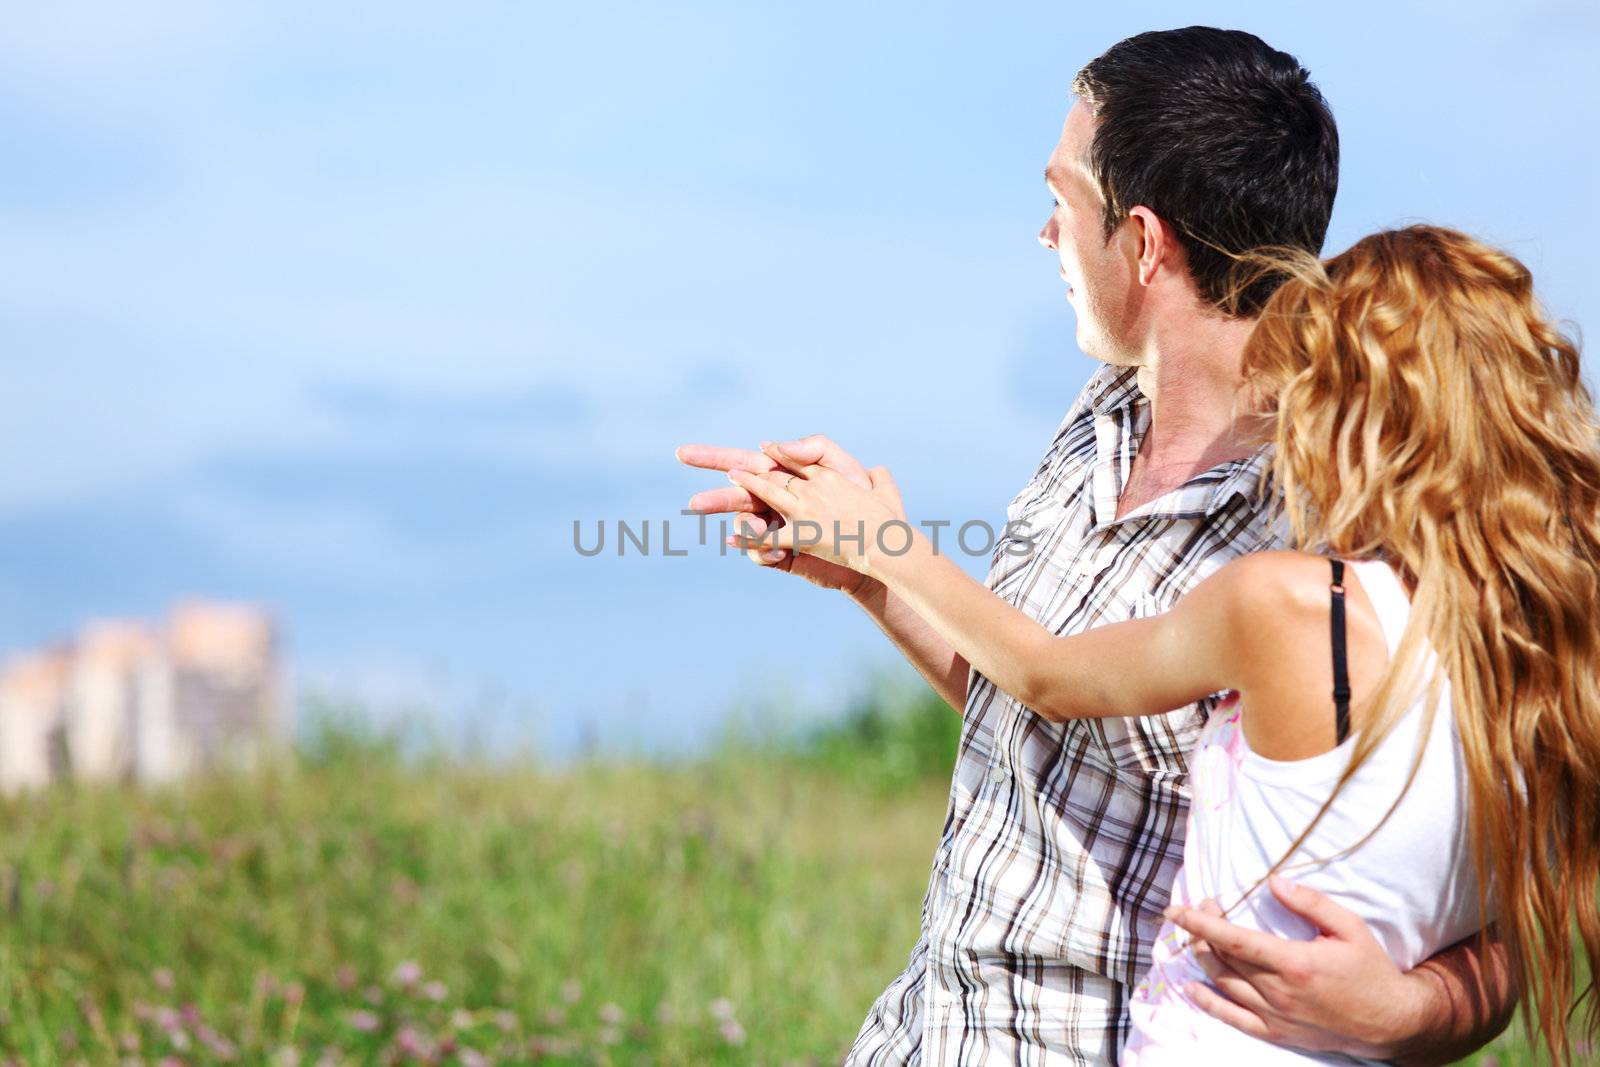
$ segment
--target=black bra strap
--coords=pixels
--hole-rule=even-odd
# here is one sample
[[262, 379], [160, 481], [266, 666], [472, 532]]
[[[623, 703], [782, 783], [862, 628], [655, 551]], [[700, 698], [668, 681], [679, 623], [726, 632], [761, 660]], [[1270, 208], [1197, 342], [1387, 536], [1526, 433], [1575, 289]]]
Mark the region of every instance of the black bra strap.
[[1336, 743], [1342, 744], [1349, 736], [1350, 695], [1347, 665], [1344, 587], [1343, 580], [1344, 562], [1334, 558], [1331, 562], [1333, 571], [1331, 617], [1331, 629], [1334, 685], [1333, 694], [1336, 713]]

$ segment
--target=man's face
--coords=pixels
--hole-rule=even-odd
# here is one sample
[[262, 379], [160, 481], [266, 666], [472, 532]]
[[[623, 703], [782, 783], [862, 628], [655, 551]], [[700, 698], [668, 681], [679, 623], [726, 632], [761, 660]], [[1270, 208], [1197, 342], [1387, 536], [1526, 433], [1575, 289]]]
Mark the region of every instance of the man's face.
[[1103, 239], [1102, 219], [1103, 199], [1087, 163], [1095, 122], [1092, 111], [1080, 101], [1069, 111], [1060, 140], [1048, 162], [1044, 176], [1055, 205], [1038, 237], [1041, 244], [1057, 253], [1060, 271], [1077, 318], [1076, 342], [1091, 357], [1117, 365], [1138, 365], [1142, 357], [1132, 332], [1142, 295], [1137, 278], [1137, 251], [1129, 245], [1128, 223], [1124, 222], [1108, 242]]

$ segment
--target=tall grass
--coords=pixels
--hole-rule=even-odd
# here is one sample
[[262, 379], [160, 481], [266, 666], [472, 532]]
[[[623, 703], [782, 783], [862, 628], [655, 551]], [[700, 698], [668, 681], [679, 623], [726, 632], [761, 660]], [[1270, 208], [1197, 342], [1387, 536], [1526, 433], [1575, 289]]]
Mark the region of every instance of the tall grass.
[[876, 994], [905, 961], [943, 810], [943, 783], [919, 780], [890, 798], [809, 757], [723, 751], [715, 759], [663, 767], [640, 762], [585, 765], [561, 772], [407, 757], [397, 739], [326, 724], [310, 733], [303, 757], [247, 778], [210, 781], [167, 792], [65, 787], [0, 803], [0, 1051], [22, 1062], [345, 1062], [816, 1063], [837, 1061]]
[[960, 735], [961, 717], [930, 690], [922, 686], [908, 687], [881, 679], [836, 721], [827, 723], [802, 734], [791, 747], [801, 760], [887, 796], [922, 783], [936, 781], [948, 784]]

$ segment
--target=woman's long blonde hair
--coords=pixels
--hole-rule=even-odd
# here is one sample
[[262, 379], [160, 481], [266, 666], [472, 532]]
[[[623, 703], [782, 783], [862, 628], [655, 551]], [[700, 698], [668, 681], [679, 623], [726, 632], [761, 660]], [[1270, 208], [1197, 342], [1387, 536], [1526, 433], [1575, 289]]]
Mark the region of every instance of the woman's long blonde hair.
[[1593, 1036], [1600, 1021], [1593, 981], [1579, 994], [1572, 938], [1574, 925], [1591, 975], [1600, 974], [1600, 434], [1575, 345], [1546, 318], [1534, 298], [1530, 273], [1517, 259], [1457, 231], [1417, 226], [1371, 235], [1324, 264], [1305, 256], [1276, 257], [1273, 266], [1291, 275], [1265, 307], [1242, 357], [1248, 389], [1265, 404], [1275, 451], [1273, 472], [1298, 543], [1346, 557], [1387, 558], [1413, 590], [1412, 621], [1352, 758], [1363, 760], [1409, 701], [1425, 636], [1447, 676], [1470, 782], [1470, 825], [1484, 913], [1496, 922], [1524, 995], [1527, 1031], [1540, 1033], [1559, 1062], [1570, 1055], [1566, 1020], [1579, 999], [1586, 1001], [1582, 1029]]

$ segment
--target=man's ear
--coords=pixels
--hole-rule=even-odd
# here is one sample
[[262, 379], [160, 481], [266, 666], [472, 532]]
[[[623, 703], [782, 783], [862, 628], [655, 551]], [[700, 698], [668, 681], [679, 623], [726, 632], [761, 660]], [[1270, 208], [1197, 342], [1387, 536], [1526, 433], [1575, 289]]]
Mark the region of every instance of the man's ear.
[[1129, 210], [1128, 219], [1133, 225], [1135, 234], [1139, 243], [1137, 262], [1139, 283], [1147, 287], [1152, 283], [1159, 269], [1164, 266], [1171, 267], [1176, 248], [1171, 228], [1162, 218], [1146, 207], [1137, 205]]

